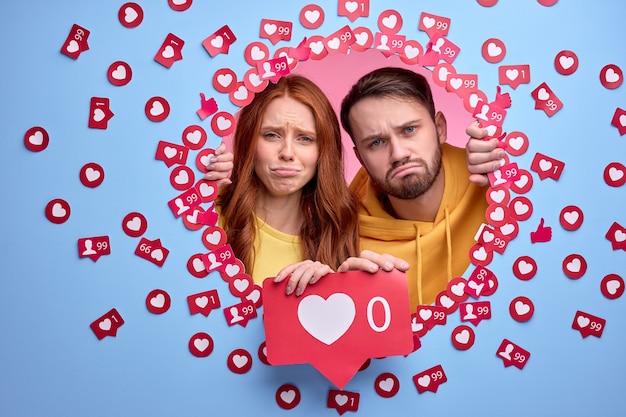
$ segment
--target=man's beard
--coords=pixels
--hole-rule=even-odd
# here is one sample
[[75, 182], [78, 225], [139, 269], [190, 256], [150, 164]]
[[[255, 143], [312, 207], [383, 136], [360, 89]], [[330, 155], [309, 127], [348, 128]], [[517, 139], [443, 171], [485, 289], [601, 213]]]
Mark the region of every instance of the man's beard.
[[[378, 189], [393, 197], [404, 200], [413, 199], [422, 195], [431, 188], [441, 170], [442, 160], [441, 146], [438, 142], [437, 150], [429, 164], [423, 158], [407, 159], [394, 163], [386, 175], [384, 180], [372, 177], [371, 178]], [[424, 174], [410, 174], [403, 177], [394, 183], [390, 179], [393, 171], [399, 167], [409, 163], [418, 163], [425, 167], [426, 171]]]

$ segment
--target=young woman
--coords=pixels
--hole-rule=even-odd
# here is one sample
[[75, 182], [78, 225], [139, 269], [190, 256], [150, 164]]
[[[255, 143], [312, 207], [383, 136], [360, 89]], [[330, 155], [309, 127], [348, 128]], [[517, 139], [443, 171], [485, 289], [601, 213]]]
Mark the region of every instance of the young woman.
[[[339, 125], [335, 112], [325, 95], [313, 82], [301, 76], [290, 75], [281, 78], [276, 84], [272, 83], [239, 112], [234, 139], [231, 183], [223, 186], [217, 201], [220, 212], [220, 222], [236, 255], [244, 264], [256, 283], [261, 283], [266, 277], [275, 277], [275, 282], [288, 278], [287, 293], [301, 294], [308, 283], [313, 283], [326, 273], [337, 269], [346, 259], [358, 256], [358, 234], [357, 200], [347, 187], [343, 171], [343, 155]], [[287, 270], [280, 270], [287, 265], [293, 265]], [[212, 179], [220, 175], [218, 168]]]

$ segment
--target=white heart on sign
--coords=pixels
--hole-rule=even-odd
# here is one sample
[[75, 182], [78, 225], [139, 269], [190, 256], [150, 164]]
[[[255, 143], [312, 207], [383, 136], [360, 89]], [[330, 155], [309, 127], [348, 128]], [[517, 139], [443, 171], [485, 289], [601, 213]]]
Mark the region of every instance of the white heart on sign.
[[335, 37], [327, 43], [327, 45], [329, 48], [334, 50], [339, 48], [340, 44], [340, 42], [339, 38]]
[[354, 1], [349, 1], [345, 3], [345, 7], [348, 12], [352, 13], [357, 9], [358, 5], [358, 3]]
[[439, 301], [440, 303], [443, 307], [448, 308], [449, 308], [453, 306], [455, 302], [449, 296], [445, 295], [444, 295], [439, 298]]
[[505, 215], [504, 209], [501, 207], [496, 207], [490, 215], [491, 220], [498, 222], [503, 220]]
[[163, 114], [164, 110], [163, 104], [159, 101], [154, 101], [150, 110], [150, 114], [155, 117], [160, 115]]
[[347, 395], [343, 394], [336, 394], [335, 399], [335, 403], [336, 401], [337, 405], [342, 406], [348, 401], [348, 399]]
[[257, 87], [263, 82], [257, 73], [251, 72], [248, 77], [248, 80], [249, 82], [252, 86]]
[[237, 354], [233, 356], [233, 362], [236, 367], [237, 365], [237, 368], [242, 368], [247, 364], [249, 360], [247, 356], [243, 355], [239, 355]]
[[232, 277], [238, 274], [241, 270], [241, 269], [238, 265], [232, 264], [228, 264], [226, 268], [225, 269], [226, 274], [230, 277]]
[[608, 282], [607, 281], [606, 287], [609, 294], [614, 295], [618, 292], [617, 291], [621, 286], [621, 285], [620, 281], [616, 280], [612, 280]]
[[105, 113], [99, 108], [98, 108], [94, 110], [93, 115], [93, 119], [95, 122], [99, 122], [103, 120], [105, 116]]
[[425, 16], [422, 21], [423, 24], [425, 28], [430, 29], [435, 23], [435, 19], [431, 17]]
[[382, 24], [386, 27], [392, 29], [396, 26], [397, 20], [397, 19], [396, 15], [391, 15], [382, 19]]
[[231, 83], [233, 79], [232, 75], [230, 74], [219, 74], [217, 78], [218, 83], [222, 86], [224, 87], [228, 87]]
[[198, 297], [195, 299], [195, 303], [198, 307], [203, 308], [207, 306], [208, 302], [208, 297], [206, 296], [201, 296], [203, 297]]
[[55, 203], [53, 206], [52, 210], [52, 214], [54, 217], [58, 217], [60, 218], [65, 217], [67, 213], [66, 211], [60, 203]]
[[429, 375], [425, 375], [419, 378], [418, 379], [418, 384], [423, 387], [428, 387], [430, 383], [431, 380]]
[[404, 51], [405, 56], [409, 59], [412, 59], [418, 56], [419, 54], [419, 48], [414, 47], [410, 45], [406, 45]]
[[211, 195], [215, 192], [215, 188], [214, 187], [203, 182], [200, 186], [199, 188], [200, 194], [204, 197], [210, 196]]
[[43, 142], [43, 135], [41, 131], [36, 131], [36, 132], [31, 135], [30, 135], [28, 140], [32, 145], [36, 145], [37, 146], [42, 144]]
[[607, 82], [612, 83], [619, 81], [620, 77], [618, 73], [615, 72], [613, 68], [609, 68], [606, 72], [605, 74], [605, 78]]
[[514, 209], [517, 214], [520, 215], [527, 213], [530, 207], [526, 204], [520, 201], [517, 201], [514, 205]]
[[614, 167], [611, 167], [609, 170], [609, 177], [610, 177], [612, 181], [617, 181], [621, 179], [623, 177], [624, 173], [623, 171], [618, 169]]
[[461, 87], [463, 83], [462, 79], [460, 78], [451, 78], [450, 80], [450, 84], [452, 88], [457, 89]]
[[127, 228], [131, 230], [136, 231], [140, 230], [142, 223], [141, 219], [139, 217], [135, 216], [132, 220], [129, 220], [126, 224]]
[[521, 149], [524, 144], [524, 138], [520, 136], [519, 137], [511, 138], [509, 139], [508, 144], [510, 146], [516, 150], [517, 150]]
[[521, 273], [525, 275], [533, 271], [534, 267], [531, 263], [526, 262], [526, 261], [523, 260], [518, 263], [518, 268]]
[[430, 319], [432, 315], [432, 311], [429, 309], [421, 309], [419, 313], [420, 318], [424, 321], [426, 321]]
[[217, 125], [220, 130], [225, 130], [229, 129], [232, 125], [232, 122], [228, 119], [224, 118], [223, 116], [219, 116], [217, 120]]
[[174, 179], [174, 181], [178, 184], [187, 184], [189, 181], [189, 177], [187, 172], [183, 170], [179, 172]]
[[280, 396], [281, 400], [288, 404], [290, 404], [295, 398], [296, 393], [295, 392], [294, 390], [287, 390], [289, 391], [284, 391], [280, 393]]
[[151, 298], [150, 303], [153, 306], [157, 308], [161, 308], [164, 306], [165, 302], [165, 298], [163, 294], [157, 294], [157, 295]]
[[454, 295], [459, 296], [459, 297], [463, 295], [465, 291], [465, 282], [460, 282], [451, 286], [451, 291]]
[[248, 97], [248, 91], [246, 87], [241, 85], [233, 95], [235, 99], [242, 101], [246, 100]]
[[626, 126], [626, 114], [624, 114], [620, 116], [619, 121], [620, 125], [622, 126]]
[[550, 95], [545, 88], [541, 88], [538, 93], [538, 99], [544, 101], [549, 99], [550, 97]]
[[168, 59], [173, 57], [174, 55], [174, 50], [172, 46], [171, 45], [167, 45], [164, 49], [162, 53], [163, 58], [164, 58]]
[[572, 272], [579, 272], [581, 267], [581, 263], [580, 259], [576, 258], [577, 259], [574, 259], [567, 264], [567, 269]]
[[197, 258], [195, 258], [192, 263], [193, 267], [196, 272], [200, 272], [206, 270], [205, 266], [201, 259]]
[[266, 34], [271, 35], [275, 33], [277, 29], [277, 26], [274, 24], [266, 23], [264, 26], [264, 32], [265, 30]]
[[235, 279], [233, 283], [234, 287], [241, 293], [242, 293], [249, 287], [250, 283], [250, 281], [246, 279]]
[[164, 255], [162, 250], [161, 249], [157, 249], [151, 252], [151, 257], [159, 262], [163, 260]]
[[559, 58], [559, 62], [563, 69], [567, 70], [568, 69], [574, 64], [574, 60], [572, 57], [568, 57], [563, 55]]
[[320, 14], [319, 10], [307, 10], [305, 13], [305, 18], [308, 22], [313, 23], [314, 23], [319, 19], [320, 15]]
[[465, 329], [455, 335], [455, 340], [459, 343], [463, 344], [467, 344], [469, 340], [470, 336], [469, 330]]
[[195, 339], [194, 341], [194, 345], [197, 350], [201, 352], [202, 352], [208, 348], [209, 346], [209, 340], [205, 338], [201, 339]]
[[516, 69], [508, 69], [507, 71], [506, 69], [506, 74], [505, 74], [508, 79], [512, 81], [516, 79], [519, 75], [519, 71]]
[[255, 288], [245, 297], [246, 299], [252, 301], [256, 305], [261, 296], [261, 293], [259, 289], [257, 288]]
[[254, 46], [251, 50], [251, 56], [253, 60], [258, 61], [256, 60], [261, 60], [265, 58], [265, 52], [261, 50], [258, 46]]
[[75, 40], [71, 40], [66, 49], [68, 52], [73, 53], [78, 51], [79, 50], [79, 46], [77, 41]]
[[[318, 55], [323, 51], [324, 47], [324, 45], [322, 41], [317, 41], [315, 42], [311, 42], [309, 46], [314, 54]], [[357, 40], [358, 42], [358, 38], [357, 36]]]
[[579, 217], [579, 213], [576, 211], [572, 211], [564, 213], [564, 220], [568, 223], [572, 225], [576, 223], [577, 222]]
[[499, 56], [502, 52], [502, 48], [501, 48], [496, 44], [492, 42], [488, 44], [487, 50], [489, 55], [493, 57]]
[[515, 304], [514, 308], [518, 315], [522, 316], [527, 314], [530, 310], [530, 306], [527, 304], [523, 302], [518, 300]]
[[218, 245], [216, 244], [220, 242], [222, 236], [220, 232], [216, 230], [216, 231], [206, 235], [206, 238], [205, 238], [207, 242], [213, 245]]
[[542, 171], [546, 171], [550, 170], [552, 166], [552, 162], [544, 159], [541, 159], [539, 162], [539, 166]]
[[164, 153], [167, 158], [172, 158], [177, 154], [177, 150], [176, 149], [172, 147], [166, 146], [164, 149]]
[[119, 65], [112, 73], [113, 78], [117, 79], [118, 80], [124, 80], [126, 77], [126, 69], [123, 65]]
[[343, 293], [334, 293], [326, 299], [318, 295], [310, 295], [302, 299], [298, 306], [298, 318], [303, 328], [312, 336], [326, 345], [330, 345], [339, 339], [349, 329], [353, 322], [355, 317], [356, 311], [355, 305], [351, 297]]
[[484, 247], [482, 245], [481, 247], [473, 252], [473, 257], [477, 260], [482, 261], [486, 260], [488, 255]]
[[100, 178], [101, 175], [100, 171], [94, 169], [90, 167], [86, 169], [85, 174], [87, 178], [88, 181], [91, 182], [95, 181]]
[[500, 231], [503, 235], [507, 236], [514, 232], [515, 231], [515, 227], [513, 224], [509, 223], [506, 224], [500, 227]]
[[132, 23], [138, 16], [138, 15], [135, 9], [131, 7], [127, 7], [125, 10], [125, 21], [128, 23]]
[[494, 190], [490, 192], [490, 198], [496, 203], [500, 203], [505, 200], [504, 199], [506, 195], [506, 192], [503, 190]]
[[588, 318], [584, 316], [578, 316], [577, 321], [577, 323], [581, 329], [589, 325], [590, 321], [589, 318]]
[[105, 331], [106, 331], [110, 330], [111, 326], [111, 320], [107, 318], [105, 319], [99, 323], [99, 328]]
[[381, 380], [379, 383], [379, 387], [384, 391], [389, 392], [394, 388], [395, 383], [393, 379], [394, 378], [386, 378], [385, 380]]
[[222, 36], [217, 36], [210, 41], [211, 45], [216, 48], [221, 48], [223, 45], [223, 40]]
[[614, 235], [616, 243], [617, 242], [623, 242], [625, 239], [626, 241], [626, 233], [620, 230], [617, 230]]

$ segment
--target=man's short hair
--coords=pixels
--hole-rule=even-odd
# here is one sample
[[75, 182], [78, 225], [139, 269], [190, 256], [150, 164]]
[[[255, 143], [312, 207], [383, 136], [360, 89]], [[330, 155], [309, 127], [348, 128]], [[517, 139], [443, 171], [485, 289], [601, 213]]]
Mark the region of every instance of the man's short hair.
[[351, 108], [359, 101], [368, 97], [391, 97], [404, 98], [410, 101], [416, 101], [425, 106], [434, 121], [435, 117], [435, 108], [431, 89], [427, 80], [424, 76], [407, 69], [396, 67], [384, 67], [372, 71], [359, 79], [352, 87], [343, 100], [341, 106], [340, 117], [341, 123], [344, 129], [354, 141], [352, 127], [350, 124], [349, 115]]

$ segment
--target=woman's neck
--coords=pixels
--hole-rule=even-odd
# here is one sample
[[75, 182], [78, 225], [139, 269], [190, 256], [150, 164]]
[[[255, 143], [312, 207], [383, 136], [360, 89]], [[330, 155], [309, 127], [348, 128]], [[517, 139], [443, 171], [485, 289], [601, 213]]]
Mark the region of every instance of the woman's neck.
[[260, 193], [257, 203], [255, 214], [266, 223], [273, 228], [287, 234], [294, 235], [299, 235], [301, 230], [302, 224], [304, 220], [301, 207], [301, 193], [294, 193], [287, 196], [283, 196], [279, 197], [267, 195], [266, 193]]

